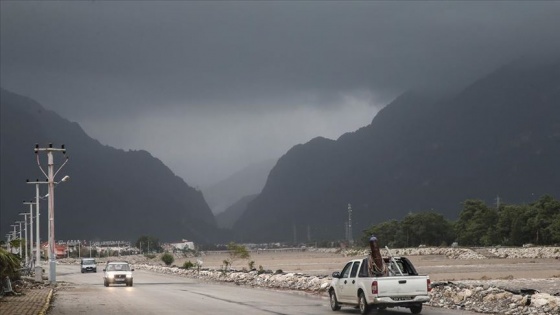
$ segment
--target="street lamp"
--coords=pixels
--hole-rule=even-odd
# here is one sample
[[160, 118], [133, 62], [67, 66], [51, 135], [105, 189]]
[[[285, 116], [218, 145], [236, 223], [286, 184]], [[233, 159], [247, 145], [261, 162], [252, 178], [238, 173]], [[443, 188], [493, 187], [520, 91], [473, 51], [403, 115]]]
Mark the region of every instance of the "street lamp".
[[[66, 150], [63, 144], [60, 149], [53, 147], [51, 142], [47, 148], [40, 148], [38, 144], [36, 144], [34, 150], [39, 168], [48, 179], [48, 205], [49, 239], [49, 280], [51, 284], [56, 284], [56, 259], [54, 229], [54, 192], [55, 182], [54, 178], [60, 170], [68, 161], [68, 156], [66, 156]], [[53, 152], [62, 152], [66, 158], [66, 159], [56, 172], [54, 170], [54, 163]], [[47, 153], [48, 175], [43, 171], [39, 161], [39, 151], [44, 151]], [[64, 176], [61, 181], [62, 182], [67, 181], [70, 176]]]
[[27, 217], [28, 213], [22, 212], [23, 213], [19, 213], [19, 215], [23, 215], [25, 224], [24, 225], [24, 231], [25, 249], [25, 262], [27, 266], [29, 260], [28, 251], [28, 243], [27, 234], [28, 236], [27, 229]]
[[[12, 224], [11, 226], [13, 227], [12, 238], [13, 239], [17, 239], [17, 235], [16, 228], [18, 225], [19, 224]], [[15, 223], [17, 223], [16, 221]], [[13, 254], [13, 251], [12, 252]]]
[[43, 182], [36, 179], [36, 181], [32, 182], [28, 180], [26, 182], [29, 184], [35, 184], [36, 188], [35, 200], [36, 208], [36, 238], [35, 245], [36, 243], [35, 264], [35, 281], [42, 281], [42, 273], [43, 269], [40, 266], [40, 228], [39, 221], [40, 199], [42, 199], [45, 197], [40, 197], [39, 192], [39, 184], [48, 184], [48, 180]]
[[[30, 252], [30, 256], [29, 263], [31, 264], [33, 260], [33, 238], [34, 240], [33, 233], [33, 205], [36, 204], [38, 209], [38, 201], [36, 202], [32, 202], [34, 201], [27, 202], [23, 201], [24, 206], [25, 205], [29, 205], [30, 226], [30, 234], [29, 232], [30, 238], [29, 244]], [[37, 232], [38, 230], [38, 215], [36, 216], [37, 220]], [[38, 245], [36, 242], [36, 246], [38, 247]]]
[[15, 223], [19, 224], [19, 254], [20, 258], [23, 258], [22, 247], [22, 223], [25, 223], [22, 221], [16, 221]]

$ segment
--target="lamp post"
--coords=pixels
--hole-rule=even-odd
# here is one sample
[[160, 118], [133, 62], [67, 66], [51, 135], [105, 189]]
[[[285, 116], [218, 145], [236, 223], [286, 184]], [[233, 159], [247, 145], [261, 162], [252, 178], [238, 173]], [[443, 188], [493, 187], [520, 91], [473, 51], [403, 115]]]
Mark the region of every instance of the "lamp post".
[[[10, 241], [14, 239], [16, 239], [17, 236], [16, 231], [17, 224], [13, 224], [11, 225], [13, 228], [12, 237]], [[11, 253], [13, 253], [13, 247], [10, 248], [12, 248]]]
[[[29, 202], [25, 202], [24, 200], [23, 204], [25, 205], [29, 205], [30, 226], [30, 231], [29, 235], [30, 235], [29, 241], [30, 255], [29, 263], [31, 264], [33, 259], [33, 238], [34, 240], [33, 233], [33, 204], [37, 204], [37, 209], [38, 207], [38, 201], [36, 202], [31, 201]], [[38, 215], [37, 217], [37, 230], [38, 228]]]
[[36, 206], [36, 234], [35, 247], [36, 251], [35, 256], [35, 281], [42, 281], [42, 273], [43, 269], [40, 265], [40, 259], [41, 257], [40, 252], [41, 248], [40, 243], [40, 227], [39, 223], [40, 219], [39, 214], [40, 206], [40, 202], [39, 202], [41, 198], [39, 192], [39, 184], [48, 184], [48, 180], [43, 182], [36, 179], [35, 183], [28, 180], [27, 181], [28, 184], [35, 184], [36, 188], [35, 202]]
[[27, 217], [28, 213], [23, 212], [18, 214], [24, 216], [24, 231], [25, 249], [25, 262], [27, 266], [29, 260], [28, 251], [28, 241], [27, 234], [28, 236], [27, 229]]
[[22, 223], [25, 223], [22, 221], [16, 221], [15, 223], [19, 224], [19, 254], [20, 258], [23, 258], [22, 245]]
[[[44, 172], [40, 166], [38, 154], [41, 150], [47, 152], [48, 174], [47, 176], [48, 180], [48, 203], [49, 249], [49, 280], [51, 284], [56, 284], [56, 260], [54, 228], [54, 188], [57, 183], [53, 180], [55, 176], [68, 161], [67, 155], [65, 161], [55, 173], [54, 168], [54, 161], [53, 152], [61, 152], [66, 156], [66, 150], [63, 144], [60, 149], [53, 147], [51, 142], [47, 148], [41, 148], [36, 143], [34, 151], [36, 154], [39, 167]], [[61, 182], [68, 181], [69, 175], [62, 178]]]

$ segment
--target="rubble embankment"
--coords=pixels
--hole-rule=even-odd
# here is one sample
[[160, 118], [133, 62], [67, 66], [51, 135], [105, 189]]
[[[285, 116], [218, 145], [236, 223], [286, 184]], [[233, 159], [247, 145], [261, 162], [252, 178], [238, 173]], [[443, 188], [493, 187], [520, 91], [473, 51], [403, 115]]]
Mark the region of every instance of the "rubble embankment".
[[[439, 255], [444, 256], [450, 259], [467, 260], [475, 259], [479, 260], [497, 258], [509, 259], [524, 258], [555, 258], [560, 259], [560, 247], [525, 247], [521, 248], [515, 247], [473, 248], [430, 247], [422, 247], [418, 248], [403, 248], [391, 249], [391, 255], [397, 256]], [[369, 254], [369, 250], [347, 250], [342, 254], [349, 256], [365, 256]], [[381, 249], [382, 256], [388, 256], [389, 254], [386, 249]]]
[[[560, 314], [560, 292], [541, 292], [529, 289], [512, 289], [490, 281], [470, 281], [440, 282], [432, 284], [431, 301], [427, 304], [431, 306], [453, 309], [459, 309], [491, 314], [520, 315], [533, 314], [537, 315]], [[322, 294], [326, 292], [332, 278], [328, 276], [314, 276], [297, 273], [276, 272], [205, 270], [186, 269], [136, 262], [135, 268], [199, 279], [206, 281], [214, 281], [269, 288], [274, 289], [299, 290], [317, 294]], [[496, 259], [519, 258], [553, 258], [560, 259], [560, 247], [532, 247], [530, 248], [485, 248], [482, 255], [477, 249], [461, 248], [414, 248], [392, 249], [392, 254], [396, 256], [437, 255], [445, 256], [450, 259]], [[345, 256], [366, 256], [368, 251], [347, 250], [339, 253]], [[560, 281], [556, 279], [544, 279], [541, 281]]]

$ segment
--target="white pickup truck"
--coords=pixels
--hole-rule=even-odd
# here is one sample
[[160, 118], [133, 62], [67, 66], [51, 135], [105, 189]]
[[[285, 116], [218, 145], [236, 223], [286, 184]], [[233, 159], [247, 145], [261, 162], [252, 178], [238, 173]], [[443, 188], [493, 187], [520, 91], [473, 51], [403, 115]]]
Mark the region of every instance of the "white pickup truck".
[[422, 303], [431, 300], [428, 293], [431, 289], [431, 284], [428, 276], [418, 275], [412, 263], [406, 257], [383, 258], [388, 270], [387, 276], [380, 276], [370, 277], [368, 270], [368, 258], [349, 261], [340, 272], [336, 272], [332, 274], [333, 279], [329, 288], [330, 306], [333, 311], [340, 310], [341, 305], [359, 306], [361, 314], [366, 314], [373, 308], [382, 309], [396, 307], [408, 307], [413, 314], [419, 314], [422, 310]]

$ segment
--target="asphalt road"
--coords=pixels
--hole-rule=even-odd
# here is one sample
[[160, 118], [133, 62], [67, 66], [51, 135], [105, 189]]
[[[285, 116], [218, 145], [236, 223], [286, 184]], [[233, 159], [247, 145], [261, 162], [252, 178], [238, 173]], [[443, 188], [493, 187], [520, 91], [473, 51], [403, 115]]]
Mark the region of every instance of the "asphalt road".
[[[134, 287], [127, 287], [123, 285], [104, 287], [102, 277], [102, 266], [98, 266], [98, 272], [82, 274], [79, 265], [57, 265], [57, 282], [63, 283], [55, 294], [52, 306], [48, 311], [48, 315], [103, 314], [239, 314], [314, 314], [360, 314], [357, 309], [346, 307], [337, 312], [330, 311], [328, 298], [299, 292], [279, 291], [239, 286], [231, 284], [223, 284], [207, 283], [188, 278], [161, 274], [140, 270], [134, 271]], [[422, 314], [431, 315], [451, 314], [472, 315], [477, 313], [425, 307]], [[395, 309], [382, 312], [378, 314], [411, 314], [408, 309]]]

